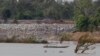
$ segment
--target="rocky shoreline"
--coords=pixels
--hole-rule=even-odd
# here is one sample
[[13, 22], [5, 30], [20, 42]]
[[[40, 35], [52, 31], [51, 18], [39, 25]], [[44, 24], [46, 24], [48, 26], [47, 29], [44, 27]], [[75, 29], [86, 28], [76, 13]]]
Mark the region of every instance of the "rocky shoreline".
[[17, 36], [19, 38], [23, 38], [27, 37], [25, 38], [29, 37], [33, 36], [33, 35], [37, 37], [39, 39], [46, 39], [52, 36], [54, 36], [60, 33], [65, 32], [71, 32], [74, 26], [74, 24], [0, 24], [0, 38], [5, 38], [5, 37], [9, 38], [7, 37]]

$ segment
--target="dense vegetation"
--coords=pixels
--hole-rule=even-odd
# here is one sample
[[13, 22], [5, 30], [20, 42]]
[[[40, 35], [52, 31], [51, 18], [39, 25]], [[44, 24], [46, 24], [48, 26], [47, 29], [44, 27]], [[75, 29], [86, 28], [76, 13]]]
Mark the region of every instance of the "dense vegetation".
[[64, 3], [66, 4], [60, 4], [58, 3], [54, 0], [19, 0], [19, 2], [18, 2], [15, 0], [0, 0], [0, 14], [1, 18], [5, 19], [5, 23], [7, 20], [8, 19], [42, 19], [46, 18], [49, 19], [47, 18], [52, 19], [68, 19], [72, 18], [73, 14], [73, 4], [66, 2]]
[[100, 2], [99, 0], [98, 1], [93, 3], [92, 0], [75, 0], [75, 6], [76, 4], [74, 12], [74, 17], [76, 24], [76, 29], [79, 31], [88, 31], [92, 32], [98, 30], [98, 26], [100, 25], [100, 7], [98, 2]]

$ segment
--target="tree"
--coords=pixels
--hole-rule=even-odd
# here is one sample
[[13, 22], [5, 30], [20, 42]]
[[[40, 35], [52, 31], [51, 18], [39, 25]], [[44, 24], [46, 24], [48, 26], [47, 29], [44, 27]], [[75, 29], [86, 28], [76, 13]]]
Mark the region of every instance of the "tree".
[[42, 18], [46, 18], [44, 17], [48, 18], [52, 19], [50, 18], [57, 20], [64, 19], [62, 18], [67, 19], [74, 17], [73, 16], [73, 6], [74, 8], [73, 3], [71, 3], [65, 2], [65, 4], [59, 3], [54, 0], [19, 0], [19, 2], [16, 1], [18, 0], [0, 0], [0, 16], [1, 16], [3, 11], [7, 9], [10, 11], [11, 15], [9, 19], [13, 19], [11, 20], [16, 19], [33, 19], [37, 18], [35, 19], [40, 18], [41, 19]]
[[[49, 5], [48, 4], [45, 4], [45, 9], [43, 10], [43, 13], [44, 13], [44, 17], [52, 18], [57, 20], [57, 19], [60, 19], [62, 15], [62, 10], [61, 9], [63, 9], [63, 6], [61, 4], [58, 4], [58, 3], [52, 0], [50, 0], [49, 2], [47, 1], [47, 3], [49, 3]], [[48, 6], [47, 5], [48, 5]]]
[[99, 30], [98, 26], [100, 26], [100, 7], [98, 8], [97, 8], [93, 19], [91, 21], [93, 25], [94, 23], [94, 25], [97, 31], [98, 30]]
[[90, 16], [91, 14], [92, 9], [91, 9], [93, 5], [92, 4], [92, 0], [77, 0], [73, 1], [75, 2], [75, 11], [76, 17], [78, 13], [79, 15], [82, 14], [86, 16]]
[[4, 21], [4, 23], [7, 23], [8, 19], [9, 17], [10, 19], [11, 15], [10, 4], [9, 0], [0, 0], [0, 15]]
[[74, 7], [74, 3], [72, 1], [71, 3], [65, 2], [63, 6], [64, 8], [61, 9], [62, 13], [62, 18], [68, 19], [72, 19], [73, 17]]
[[75, 13], [74, 17], [76, 22], [76, 26], [77, 30], [82, 31], [92, 31], [90, 32], [94, 31], [95, 28], [96, 30], [97, 24], [96, 26], [96, 21], [92, 20], [95, 18], [91, 17], [93, 15], [89, 13], [92, 13], [94, 11], [91, 10], [92, 6], [92, 1], [90, 0], [75, 0], [76, 5], [75, 9]]
[[89, 26], [88, 18], [87, 18], [83, 15], [79, 15], [77, 18], [76, 23], [76, 27], [78, 31], [88, 31], [88, 24]]
[[7, 23], [9, 17], [10, 19], [11, 15], [11, 11], [8, 9], [6, 9], [2, 11], [2, 18], [4, 19], [4, 23]]
[[97, 25], [99, 26], [100, 24], [100, 7], [99, 7], [96, 12], [95, 18], [96, 18]]

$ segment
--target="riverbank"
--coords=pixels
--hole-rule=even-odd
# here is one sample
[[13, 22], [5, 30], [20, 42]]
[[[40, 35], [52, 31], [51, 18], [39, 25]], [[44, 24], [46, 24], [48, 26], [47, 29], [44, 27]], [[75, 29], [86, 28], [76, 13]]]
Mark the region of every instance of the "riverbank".
[[[0, 38], [1, 42], [33, 42], [35, 41], [31, 39], [39, 40], [40, 43], [40, 40], [43, 40], [44, 43], [44, 40], [47, 40], [53, 36], [56, 36], [63, 32], [71, 32], [73, 27], [75, 26], [72, 24], [0, 24]], [[36, 40], [35, 42], [37, 42]]]
[[[81, 36], [87, 33], [85, 32], [78, 32], [70, 34], [74, 37], [71, 38], [73, 39], [71, 40], [78, 41]], [[93, 36], [95, 41], [98, 43], [100, 43], [100, 32], [98, 30], [97, 32], [93, 32], [92, 35]]]
[[[74, 24], [0, 24], [0, 42], [12, 42], [17, 43], [15, 42], [20, 43], [46, 43], [50, 40], [52, 40], [56, 41], [60, 40], [61, 36], [62, 38], [61, 34], [65, 36], [62, 36], [66, 38], [64, 38], [66, 42], [67, 41], [78, 41], [79, 37], [85, 33], [86, 32], [79, 32], [73, 33], [74, 28]], [[100, 42], [100, 32], [94, 32], [94, 37], [96, 38], [96, 42]], [[63, 33], [65, 34], [62, 34]]]

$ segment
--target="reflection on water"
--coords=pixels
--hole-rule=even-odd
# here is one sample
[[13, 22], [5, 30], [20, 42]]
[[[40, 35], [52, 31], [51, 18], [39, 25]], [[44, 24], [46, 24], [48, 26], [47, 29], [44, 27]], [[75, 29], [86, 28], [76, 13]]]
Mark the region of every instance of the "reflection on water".
[[[43, 48], [44, 44], [14, 44], [0, 43], [0, 56], [98, 56], [99, 54], [99, 48], [100, 50], [99, 46], [97, 50], [97, 48], [93, 50], [89, 50], [87, 51], [83, 54], [79, 53], [75, 54], [74, 51], [74, 50], [76, 46], [76, 45], [72, 43], [66, 44], [63, 45], [68, 45], [71, 47], [65, 48]], [[98, 50], [98, 52], [95, 51]]]

